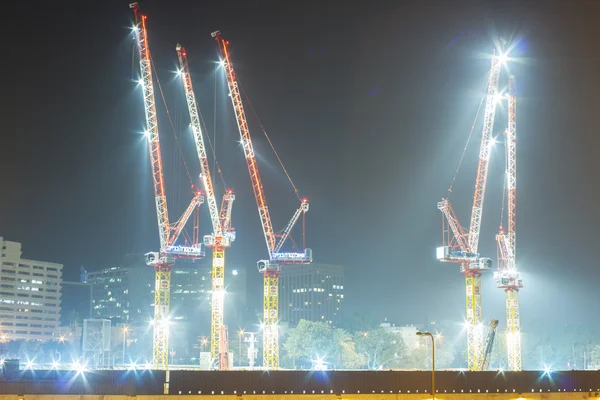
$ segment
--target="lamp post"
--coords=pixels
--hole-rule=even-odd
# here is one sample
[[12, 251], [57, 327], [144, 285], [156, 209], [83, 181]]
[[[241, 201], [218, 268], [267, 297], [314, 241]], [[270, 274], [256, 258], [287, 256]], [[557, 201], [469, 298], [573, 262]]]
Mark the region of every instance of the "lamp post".
[[434, 337], [431, 333], [427, 332], [416, 332], [417, 336], [428, 336], [431, 338], [432, 344], [432, 367], [431, 384], [432, 400], [435, 400], [435, 344]]
[[242, 363], [242, 356], [241, 352], [242, 348], [242, 340], [243, 338], [245, 333], [243, 329], [241, 329], [238, 333], [239, 337], [238, 338], [239, 347], [238, 345], [238, 360], [239, 362], [238, 366], [241, 367]]
[[128, 330], [128, 326], [124, 326], [122, 330], [123, 330], [123, 339], [122, 358], [122, 363], [124, 366], [125, 362], [125, 351], [127, 336]]

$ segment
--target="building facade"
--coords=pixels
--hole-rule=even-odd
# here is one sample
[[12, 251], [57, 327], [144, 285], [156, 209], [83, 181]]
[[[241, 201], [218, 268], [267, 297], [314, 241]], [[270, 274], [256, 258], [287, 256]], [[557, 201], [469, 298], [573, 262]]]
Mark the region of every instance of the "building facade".
[[72, 326], [81, 325], [85, 319], [91, 318], [91, 285], [82, 282], [64, 281], [63, 280], [61, 290], [61, 326]]
[[55, 263], [30, 260], [21, 258], [21, 243], [6, 241], [0, 236], [0, 334], [3, 341], [24, 339], [25, 340], [53, 340], [60, 322], [61, 301], [62, 265]]
[[[146, 265], [142, 254], [126, 256], [123, 265], [86, 273], [85, 280], [91, 287], [92, 297], [92, 309], [91, 318], [112, 320], [113, 325], [124, 324], [133, 329], [151, 333], [148, 327], [154, 315], [154, 270]], [[210, 337], [211, 311], [211, 296], [212, 286], [210, 260], [193, 261], [179, 258], [171, 271], [170, 343], [171, 353], [176, 353], [172, 362], [184, 362], [197, 356], [201, 337]], [[242, 326], [240, 320], [246, 307], [246, 270], [230, 268], [226, 276], [225, 321], [229, 326]]]
[[291, 327], [296, 326], [301, 319], [326, 322], [335, 327], [341, 326], [343, 316], [344, 288], [344, 271], [343, 266], [314, 263], [311, 264], [288, 266], [282, 268], [279, 285], [280, 289], [280, 318], [282, 322], [287, 322]]

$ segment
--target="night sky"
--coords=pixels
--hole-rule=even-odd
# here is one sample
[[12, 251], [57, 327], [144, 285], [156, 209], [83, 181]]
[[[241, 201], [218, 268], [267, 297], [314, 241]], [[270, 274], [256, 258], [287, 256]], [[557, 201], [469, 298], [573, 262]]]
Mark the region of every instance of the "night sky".
[[[233, 223], [239, 236], [228, 256], [228, 265], [249, 268], [249, 296], [258, 308], [261, 300], [261, 276], [255, 270], [255, 262], [267, 254], [237, 131], [211, 32], [219, 29], [231, 43], [232, 56], [240, 80], [261, 122], [245, 104], [276, 230], [282, 228], [299, 204], [260, 128], [262, 122], [301, 194], [310, 198], [311, 208], [307, 216], [307, 245], [313, 249], [315, 261], [346, 265], [346, 312], [365, 311], [403, 323], [422, 323], [426, 318], [462, 320], [464, 313], [464, 283], [456, 265], [437, 263], [434, 252], [441, 239], [441, 215], [435, 206], [450, 185], [484, 91], [496, 35], [515, 40], [510, 71], [516, 75], [518, 100], [517, 259], [526, 281], [521, 297], [523, 331], [545, 324], [588, 321], [590, 304], [600, 304], [597, 247], [600, 213], [598, 209], [598, 104], [600, 60], [600, 1], [389, 1], [215, 2], [146, 0], [140, 4], [146, 14], [153, 57], [183, 154], [195, 184], [199, 169], [192, 142], [181, 84], [173, 72], [176, 68], [175, 43], [187, 46], [196, 94], [227, 185], [236, 190]], [[0, 157], [0, 237], [23, 243], [24, 257], [64, 263], [66, 278], [76, 279], [80, 264], [91, 270], [116, 264], [125, 253], [158, 250], [158, 240], [147, 148], [141, 135], [144, 119], [141, 90], [136, 83], [139, 66], [131, 35], [132, 14], [125, 0], [76, 2], [20, 2], [4, 7]], [[190, 183], [158, 90], [159, 122], [172, 221], [181, 214], [190, 198]], [[495, 237], [500, 218], [504, 158], [502, 144], [494, 148], [479, 250], [496, 260]], [[468, 226], [482, 120], [478, 121], [451, 197], [463, 226]], [[491, 272], [485, 276], [484, 319], [504, 319], [503, 293], [492, 285]], [[501, 140], [506, 121], [506, 106], [498, 111], [494, 133]], [[203, 209], [203, 233], [210, 232], [206, 205]], [[224, 186], [216, 179], [219, 198]]]

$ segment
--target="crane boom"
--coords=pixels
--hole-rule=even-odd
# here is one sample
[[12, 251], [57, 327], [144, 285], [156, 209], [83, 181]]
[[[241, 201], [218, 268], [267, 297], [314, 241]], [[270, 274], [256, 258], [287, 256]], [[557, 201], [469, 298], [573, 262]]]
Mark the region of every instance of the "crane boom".
[[204, 199], [200, 192], [196, 192], [190, 204], [182, 216], [175, 224], [171, 225], [169, 221], [159, 137], [152, 71], [152, 62], [148, 42], [148, 36], [146, 26], [146, 16], [141, 13], [137, 2], [129, 4], [134, 13], [135, 21], [134, 31], [139, 54], [141, 75], [140, 83], [142, 87], [146, 122], [145, 136], [147, 137], [151, 164], [160, 243], [160, 251], [146, 253], [146, 263], [155, 268], [154, 308], [153, 331], [153, 363], [155, 369], [168, 370], [168, 353], [170, 298], [170, 286], [171, 270], [176, 258], [182, 257], [196, 259], [201, 258], [205, 255], [201, 244], [189, 246], [176, 246], [175, 243], [194, 210], [199, 208]]
[[[217, 204], [207, 154], [200, 122], [200, 116], [193, 88], [187, 57], [187, 52], [182, 45], [177, 44], [176, 49], [179, 66], [179, 72], [181, 76], [195, 141], [198, 158], [200, 163], [201, 177], [207, 196], [213, 231], [212, 234], [204, 236], [204, 244], [213, 249], [212, 260], [211, 323], [211, 358], [220, 364], [224, 359], [220, 353], [223, 347], [222, 338], [222, 332], [224, 332], [225, 258], [225, 249], [230, 246], [235, 238], [234, 232], [230, 229], [232, 205], [235, 198], [234, 192], [228, 189], [223, 197], [220, 212]], [[227, 369], [229, 365], [218, 365], [222, 369]]]
[[212, 32], [212, 36], [217, 41], [221, 57], [221, 64], [225, 71], [229, 91], [249, 172], [269, 256], [269, 260], [258, 260], [258, 269], [263, 275], [263, 367], [267, 369], [275, 369], [279, 367], [279, 354], [278, 307], [279, 301], [278, 296], [279, 278], [281, 267], [287, 264], [304, 264], [312, 262], [312, 253], [311, 249], [305, 249], [303, 253], [280, 253], [281, 248], [289, 236], [292, 229], [302, 213], [307, 213], [309, 206], [308, 200], [303, 199], [300, 206], [284, 229], [279, 242], [277, 242], [273, 228], [254, 152], [237, 80], [228, 50], [228, 42], [223, 39], [220, 31]]
[[484, 347], [484, 351], [482, 365], [481, 370], [486, 371], [489, 365], [493, 348], [497, 326], [498, 326], [498, 320], [492, 320], [488, 329], [488, 333]]
[[179, 237], [184, 228], [195, 209], [199, 207], [203, 202], [204, 198], [200, 192], [197, 192], [195, 196], [190, 203], [184, 212], [179, 220], [171, 228], [171, 232], [167, 244], [167, 252], [170, 250], [169, 247], [173, 246]]
[[230, 57], [227, 46], [228, 42], [223, 39], [220, 31], [216, 31], [212, 35], [216, 40], [218, 44], [222, 59], [222, 65], [225, 71], [230, 96], [235, 114], [241, 141], [245, 156], [255, 198], [258, 209], [265, 240], [269, 254], [273, 252], [276, 242], [271, 220], [261, 179], [244, 110], [235, 72], [231, 63]]
[[495, 53], [492, 59], [492, 65], [488, 81], [482, 138], [480, 148], [479, 159], [471, 218], [469, 236], [469, 245], [471, 252], [477, 252], [480, 232], [483, 206], [490, 159], [490, 148], [493, 143], [492, 132], [494, 123], [496, 106], [498, 99], [498, 84], [501, 67], [501, 59]]
[[287, 240], [290, 235], [293, 228], [297, 222], [301, 214], [307, 212], [309, 207], [309, 203], [306, 199], [302, 199], [300, 207], [296, 210], [294, 214], [282, 232], [281, 236], [272, 252], [275, 253], [279, 253], [283, 245]]
[[490, 147], [494, 142], [492, 136], [496, 106], [498, 99], [498, 84], [502, 63], [501, 57], [494, 52], [492, 59], [490, 73], [488, 79], [482, 138], [480, 146], [479, 160], [474, 193], [474, 197], [468, 235], [466, 235], [447, 199], [442, 199], [438, 207], [447, 221], [454, 238], [450, 239], [450, 231], [446, 232], [443, 224], [443, 246], [437, 249], [437, 257], [439, 261], [459, 263], [461, 272], [465, 275], [466, 297], [467, 357], [469, 370], [476, 371], [480, 370], [482, 366], [482, 357], [483, 333], [480, 321], [482, 308], [481, 295], [481, 273], [491, 268], [491, 259], [479, 256], [478, 249], [484, 198], [491, 154]]
[[166, 195], [164, 182], [162, 161], [154, 93], [151, 60], [146, 27], [146, 16], [141, 13], [139, 7], [138, 3], [132, 3], [129, 7], [133, 9], [135, 17], [135, 31], [138, 47], [140, 61], [141, 75], [140, 84], [142, 85], [146, 123], [146, 127], [145, 134], [148, 140], [149, 151], [152, 170], [152, 174], [156, 207], [161, 251], [166, 247], [170, 230]]
[[177, 44], [176, 49], [179, 66], [179, 73], [181, 77], [185, 93], [186, 100], [190, 116], [191, 124], [198, 157], [200, 162], [201, 177], [205, 192], [214, 234], [221, 235], [222, 228], [219, 219], [219, 212], [213, 186], [206, 149], [202, 132], [200, 121], [200, 116], [197, 105], [188, 64], [186, 49], [182, 45]]

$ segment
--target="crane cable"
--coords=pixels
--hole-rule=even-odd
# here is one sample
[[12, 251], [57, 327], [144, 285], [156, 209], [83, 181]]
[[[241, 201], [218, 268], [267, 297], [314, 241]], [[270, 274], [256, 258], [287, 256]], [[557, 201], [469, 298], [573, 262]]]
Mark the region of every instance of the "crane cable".
[[241, 87], [244, 96], [260, 126], [273, 152], [277, 158], [282, 168], [296, 195], [299, 200], [302, 200], [299, 194], [299, 191], [292, 180], [280, 157], [274, 147], [255, 110], [248, 96], [245, 91], [244, 87], [238, 82], [238, 86]]
[[[213, 157], [213, 172], [216, 169], [225, 190], [227, 187], [220, 165], [217, 159], [216, 152], [216, 124], [217, 120], [216, 115], [217, 114], [216, 107], [217, 102], [216, 99], [217, 95], [216, 86], [216, 72], [215, 74], [215, 81], [214, 104], [214, 112], [213, 121], [214, 125], [213, 136], [213, 141], [210, 140], [210, 135], [208, 135], [208, 130], [204, 119], [199, 107], [198, 106], [198, 111], [204, 132], [207, 132], [206, 137], [209, 143]], [[212, 145], [214, 140], [214, 146]]]
[[[177, 146], [184, 165], [192, 188], [195, 187], [186, 161], [181, 148], [178, 136], [175, 129], [171, 116], [171, 114], [167, 105], [166, 101], [159, 78], [158, 79], [158, 74], [155, 74], [156, 80], [165, 108], [170, 124], [173, 133], [176, 140]], [[154, 58], [150, 57], [152, 65], [153, 70], [157, 71], [156, 70], [153, 59]]]
[[483, 102], [486, 96], [484, 95], [481, 99], [476, 115], [474, 120], [468, 137], [456, 170], [450, 186], [448, 189], [448, 193], [452, 193], [452, 189], [456, 179], [459, 171], [471, 138], [477, 121], [480, 113]]

